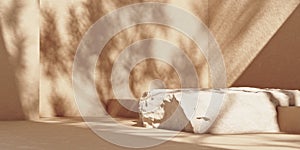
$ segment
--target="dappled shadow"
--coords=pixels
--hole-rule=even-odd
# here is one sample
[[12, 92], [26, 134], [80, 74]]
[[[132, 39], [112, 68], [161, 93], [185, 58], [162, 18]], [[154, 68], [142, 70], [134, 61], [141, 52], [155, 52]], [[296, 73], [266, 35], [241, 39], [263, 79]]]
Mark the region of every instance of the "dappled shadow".
[[62, 44], [57, 26], [56, 13], [52, 10], [45, 8], [41, 10], [41, 14], [43, 18], [41, 31], [40, 46], [40, 52], [41, 62], [43, 66], [43, 72], [44, 70], [46, 76], [52, 79], [54, 79], [58, 77], [60, 73], [62, 74], [66, 74], [70, 73], [70, 69], [67, 68], [66, 63], [69, 59], [65, 57], [64, 53], [66, 53], [61, 50]]
[[[22, 24], [21, 23], [21, 19], [22, 11], [27, 7], [25, 2], [16, 0], [13, 0], [9, 8], [5, 12], [5, 21], [6, 25], [12, 34], [13, 35], [12, 42], [12, 47], [15, 52], [12, 56], [12, 60], [14, 68], [15, 74], [16, 75], [20, 93], [23, 110], [27, 119], [38, 119], [38, 114], [39, 100], [38, 95], [39, 89], [38, 84], [39, 80], [33, 77], [32, 76], [32, 81], [28, 81], [29, 77], [28, 73], [29, 74], [33, 72], [35, 73], [39, 72], [33, 68], [37, 66], [32, 65], [28, 62], [29, 52], [36, 52], [37, 49], [30, 50], [28, 49], [30, 41], [28, 41], [33, 39], [30, 35], [26, 34], [21, 28]], [[38, 57], [30, 58], [38, 64]], [[28, 90], [29, 86], [32, 89]]]
[[[67, 92], [71, 92], [71, 85], [72, 87], [71, 78], [72, 66], [76, 50], [83, 35], [88, 29], [92, 25], [102, 16], [112, 9], [128, 4], [128, 2], [119, 2], [103, 1], [92, 0], [88, 1], [85, 1], [80, 4], [83, 10], [80, 14], [75, 6], [71, 5], [67, 8], [67, 18], [63, 30], [66, 30], [67, 35], [61, 36], [61, 27], [56, 10], [50, 7], [45, 3], [42, 4], [41, 13], [42, 19], [41, 26], [42, 24], [41, 33], [40, 48], [41, 54], [42, 72], [45, 78], [42, 78], [42, 87], [48, 88], [51, 91], [44, 91], [49, 93], [49, 97], [42, 97], [41, 101], [44, 101], [41, 107], [42, 109], [47, 108], [48, 103], [52, 109], [52, 113], [54, 116], [75, 115], [79, 113], [71, 114], [67, 112], [76, 112], [75, 103], [72, 96], [71, 98], [67, 93], [61, 92], [61, 88], [64, 86], [68, 88]], [[102, 83], [101, 86], [107, 87], [105, 83]], [[48, 87], [43, 85], [48, 82], [49, 82]], [[61, 82], [67, 83], [63, 86]], [[51, 112], [47, 115], [51, 116]], [[109, 6], [109, 9], [104, 8]]]
[[[100, 18], [106, 14], [117, 8], [131, 4], [142, 2], [147, 2], [150, 0], [118, 1], [104, 1], [90, 0], [78, 4], [81, 10], [77, 9], [78, 6], [71, 4], [66, 8], [66, 18], [63, 26], [60, 24], [57, 10], [42, 3], [41, 12], [41, 47], [42, 79], [41, 87], [43, 87], [41, 101], [43, 101], [41, 108], [47, 110], [48, 101], [54, 116], [58, 115], [80, 115], [77, 113], [69, 114], [69, 112], [75, 112], [76, 106], [71, 92], [71, 74], [74, 57], [76, 50], [85, 32]], [[169, 41], [173, 44], [182, 49], [186, 55], [190, 58], [196, 70], [198, 76], [200, 80], [198, 85], [202, 88], [210, 87], [208, 66], [200, 51], [192, 41], [181, 33], [168, 27], [160, 25], [151, 25], [137, 25], [124, 30], [116, 35], [107, 43], [98, 59], [95, 77], [98, 94], [100, 100], [105, 105], [108, 99], [112, 99], [116, 98], [113, 92], [111, 83], [112, 67], [118, 56], [126, 47], [140, 40], [152, 38], [157, 38]], [[135, 100], [141, 97], [142, 93], [149, 90], [149, 85], [153, 79], [160, 79], [165, 82], [166, 88], [181, 88], [180, 80], [173, 67], [159, 60], [149, 59], [138, 63], [130, 72], [128, 84]], [[203, 2], [199, 7], [192, 7], [193, 11], [207, 24], [207, 8], [198, 10], [203, 7], [207, 7], [207, 2]], [[175, 58], [173, 53], [162, 54], [169, 57], [172, 62], [180, 62], [184, 60], [180, 58]], [[149, 12], [149, 14], [154, 14], [164, 18], [164, 10], [156, 12]], [[163, 3], [170, 2], [167, 0], [162, 0]], [[193, 2], [188, 4], [191, 5], [197, 5]], [[126, 57], [126, 61], [131, 59]], [[115, 27], [112, 23], [111, 28]], [[61, 30], [65, 31], [62, 34]]]
[[[51, 106], [53, 110], [54, 116], [65, 116], [64, 112], [66, 111], [67, 107], [67, 101], [63, 99], [56, 89], [57, 81], [60, 76], [65, 76], [65, 79], [70, 81], [71, 70], [67, 65], [68, 61], [72, 61], [72, 55], [68, 55], [61, 49], [63, 45], [61, 41], [59, 33], [57, 27], [56, 13], [52, 10], [45, 8], [41, 10], [41, 14], [43, 18], [41, 31], [40, 42], [40, 54], [43, 74], [49, 79], [51, 83], [49, 99]], [[43, 96], [40, 100], [46, 100]]]
[[[97, 88], [99, 95], [99, 97], [105, 104], [107, 99], [116, 98], [112, 90], [112, 85], [110, 82], [112, 74], [111, 68], [113, 67], [114, 63], [117, 59], [123, 59], [125, 63], [131, 61], [131, 58], [118, 58], [120, 52], [135, 42], [146, 39], [156, 38], [168, 41], [183, 50], [183, 51], [191, 61], [195, 67], [197, 74], [195, 75], [199, 77], [199, 87], [204, 88], [209, 86], [209, 74], [208, 68], [201, 52], [191, 40], [178, 31], [167, 26], [148, 24], [144, 25], [137, 25], [128, 29], [124, 30], [113, 37], [107, 44], [103, 50], [101, 55], [99, 58], [97, 66], [97, 72], [96, 76]], [[148, 59], [138, 63], [130, 72], [129, 79], [129, 86], [134, 99], [140, 98], [144, 92], [149, 90], [150, 82], [156, 79], [162, 80], [167, 88], [180, 88], [181, 86], [180, 80], [175, 70], [174, 66], [171, 66], [162, 61], [153, 59]], [[166, 56], [173, 62], [180, 62], [185, 63], [183, 58], [175, 57], [174, 53], [167, 53], [166, 50], [162, 49], [160, 55]], [[161, 12], [148, 12], [152, 15], [159, 14], [162, 18], [166, 17], [163, 9]], [[125, 73], [120, 71], [118, 74], [113, 76], [121, 76]], [[124, 67], [127, 71], [130, 69], [124, 63]], [[199, 16], [205, 16], [205, 14], [196, 14]], [[151, 49], [152, 45], [146, 48]], [[185, 67], [183, 64], [181, 68]]]
[[0, 44], [1, 48], [1, 61], [0, 65], [3, 70], [1, 74], [2, 75], [1, 79], [5, 83], [1, 83], [1, 86], [5, 86], [7, 89], [1, 89], [1, 93], [6, 93], [3, 95], [1, 94], [1, 101], [3, 102], [1, 110], [5, 111], [10, 112], [9, 114], [5, 113], [0, 113], [2, 115], [7, 115], [7, 118], [15, 118], [14, 115], [15, 115], [17, 119], [23, 118], [32, 119], [36, 119], [38, 115], [38, 79], [33, 77], [32, 82], [27, 80], [31, 77], [28, 75], [35, 71], [34, 64], [33, 67], [31, 63], [38, 60], [32, 57], [32, 62], [29, 62], [28, 59], [29, 53], [36, 49], [34, 49], [29, 51], [28, 47], [33, 45], [29, 45], [29, 40], [38, 40], [31, 37], [29, 37], [22, 27], [22, 17], [24, 9], [29, 7], [29, 4], [23, 1], [13, 0], [6, 4], [8, 5], [3, 5], [2, 12], [0, 13], [1, 17], [1, 28], [0, 35], [1, 40]]

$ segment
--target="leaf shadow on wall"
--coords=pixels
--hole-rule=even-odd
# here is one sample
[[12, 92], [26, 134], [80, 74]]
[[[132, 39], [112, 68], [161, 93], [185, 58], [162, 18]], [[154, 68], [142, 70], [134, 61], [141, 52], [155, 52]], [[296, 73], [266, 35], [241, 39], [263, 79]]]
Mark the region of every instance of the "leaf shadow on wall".
[[[76, 50], [84, 34], [88, 29], [93, 24], [100, 18], [111, 11], [123, 6], [140, 2], [144, 2], [144, 0], [126, 1], [105, 1], [91, 0], [80, 3], [81, 8], [80, 12], [76, 6], [72, 5], [66, 10], [67, 17], [64, 29], [67, 34], [67, 40], [63, 37], [59, 31], [58, 14], [52, 7], [42, 6], [41, 13], [43, 19], [41, 33], [41, 61], [46, 80], [49, 80], [50, 97], [46, 98], [50, 103], [53, 112], [55, 116], [63, 116], [72, 114], [75, 110], [73, 97], [61, 91], [67, 90], [71, 90], [72, 86], [72, 66]], [[93, 76], [95, 76], [95, 82], [100, 101], [104, 106], [108, 99], [115, 99], [110, 79], [112, 71], [113, 64], [122, 50], [136, 41], [151, 38], [156, 38], [157, 33], [161, 33], [160, 37], [166, 40], [172, 39], [174, 35], [169, 34], [170, 29], [168, 27], [159, 25], [138, 25], [122, 31], [116, 35], [107, 43], [98, 59], [95, 75], [91, 75], [87, 80], [91, 80]], [[148, 88], [150, 82], [156, 79], [160, 79], [166, 82], [167, 88], [180, 88], [179, 80], [175, 70], [169, 65], [163, 62], [151, 59], [149, 59], [138, 64], [130, 73], [130, 83], [128, 83], [135, 99], [139, 98]], [[182, 47], [189, 56], [193, 56], [195, 50], [190, 50], [194, 46], [187, 46], [191, 43], [178, 39], [172, 40], [179, 45], [184, 45]], [[197, 72], [199, 76], [202, 70], [208, 69], [202, 64], [207, 62], [199, 61], [199, 57], [194, 57], [192, 62], [197, 64], [196, 69], [201, 68], [205, 68]], [[164, 17], [164, 9], [154, 14]], [[61, 82], [66, 83], [68, 89], [61, 89]], [[173, 54], [165, 54], [171, 57], [173, 62], [177, 60], [172, 58]], [[208, 78], [200, 76], [201, 79], [205, 80]], [[176, 36], [182, 34], [177, 31]], [[126, 62], [130, 60], [130, 58], [126, 58]], [[111, 28], [115, 27], [112, 23]], [[84, 66], [81, 71], [84, 71]], [[166, 0], [162, 2], [169, 2]]]
[[50, 82], [51, 87], [49, 87], [50, 91], [50, 98], [49, 96], [50, 103], [54, 116], [64, 116], [66, 111], [68, 108], [68, 104], [66, 100], [64, 100], [64, 95], [60, 94], [57, 88], [59, 82], [59, 78], [62, 76], [69, 81], [71, 79], [69, 78], [71, 71], [67, 65], [68, 61], [72, 61], [72, 54], [67, 51], [63, 50], [63, 44], [58, 31], [57, 23], [56, 12], [48, 8], [44, 8], [40, 11], [43, 18], [41, 33], [40, 40], [40, 57], [43, 68], [43, 72], [45, 76]]

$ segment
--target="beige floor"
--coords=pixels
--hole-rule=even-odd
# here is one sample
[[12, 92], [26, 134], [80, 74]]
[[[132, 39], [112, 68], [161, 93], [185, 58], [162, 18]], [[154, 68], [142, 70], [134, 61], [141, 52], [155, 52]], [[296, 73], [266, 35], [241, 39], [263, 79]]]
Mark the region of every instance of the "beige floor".
[[[0, 149], [3, 150], [26, 149], [31, 150], [56, 149], [60, 150], [71, 149], [77, 150], [78, 149], [90, 150], [97, 149], [110, 149], [114, 150], [121, 149], [127, 149], [122, 147], [116, 146], [100, 138], [87, 127], [80, 119], [72, 118], [44, 118], [37, 122], [27, 121], [4, 121], [0, 122]], [[154, 150], [163, 149], [184, 149], [188, 150], [193, 149], [273, 149], [300, 149], [300, 135], [286, 134], [254, 134], [232, 135], [214, 135], [206, 134], [200, 135], [182, 132], [173, 139], [155, 147], [149, 148]], [[120, 122], [130, 125], [134, 125], [134, 121], [121, 119]]]

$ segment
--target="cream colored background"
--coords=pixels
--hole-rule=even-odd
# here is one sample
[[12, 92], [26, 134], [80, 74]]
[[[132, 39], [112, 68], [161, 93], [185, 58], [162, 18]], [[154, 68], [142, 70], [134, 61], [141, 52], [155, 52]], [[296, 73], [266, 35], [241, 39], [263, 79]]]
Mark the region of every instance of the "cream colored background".
[[39, 119], [39, 23], [38, 25], [39, 16], [38, 3], [34, 0], [18, 1], [20, 0], [1, 0], [0, 3], [0, 69], [1, 67], [0, 76], [0, 120], [15, 119]]
[[[299, 3], [299, 0], [286, 1], [282, 0], [244, 0], [240, 1], [232, 0], [223, 1], [219, 0], [186, 1], [174, 0], [159, 2], [166, 2], [190, 11], [202, 20], [209, 27], [219, 43], [224, 56], [227, 73], [227, 85], [231, 86], [239, 77], [256, 56], [263, 48], [293, 11]], [[48, 22], [42, 24], [41, 49], [42, 74], [41, 81], [41, 103], [40, 108], [42, 116], [69, 116], [78, 115], [71, 90], [70, 74], [72, 67], [72, 61], [77, 45], [86, 29], [102, 16], [120, 7], [142, 1], [80, 1], [76, 0], [71, 3], [67, 3], [43, 0], [41, 4], [41, 11], [51, 10], [52, 15], [56, 20], [56, 30], [48, 27], [53, 24], [48, 17]], [[111, 39], [104, 49], [99, 59], [96, 76], [97, 88], [100, 100], [105, 104], [108, 99], [115, 98], [112, 92], [110, 80], [112, 66], [119, 53], [125, 48], [136, 41], [143, 39], [155, 37], [166, 40], [176, 45], [185, 51], [195, 66], [200, 80], [199, 87], [211, 87], [209, 72], [207, 64], [199, 49], [197, 49], [194, 43], [183, 35], [175, 30], [166, 27], [155, 25], [139, 25], [123, 31]], [[130, 87], [134, 96], [137, 98], [141, 96], [143, 92], [147, 91], [150, 81], [158, 78], [164, 81], [167, 88], [180, 88], [179, 80], [173, 68], [162, 62], [150, 59], [137, 65], [131, 73], [130, 80]], [[53, 52], [55, 56], [50, 58], [48, 53], [43, 58], [43, 51], [47, 49]], [[43, 33], [52, 34], [52, 40], [43, 38]], [[52, 72], [52, 76], [48, 76], [44, 74], [47, 70]], [[57, 62], [49, 64], [53, 58]], [[52, 45], [49, 41], [55, 41]], [[260, 72], [260, 77], [264, 74]], [[171, 54], [165, 54], [171, 57]], [[244, 81], [241, 83], [248, 83]]]
[[[73, 58], [78, 44], [85, 31], [97, 20], [102, 16], [120, 7], [142, 1], [78, 0], [41, 0], [40, 4], [36, 1], [1, 0], [0, 5], [1, 26], [0, 43], [1, 53], [0, 65], [1, 69], [0, 76], [0, 119], [25, 118], [37, 118], [39, 113], [40, 117], [63, 116], [75, 116], [79, 115], [74, 99], [71, 82], [71, 73]], [[228, 86], [250, 86], [300, 89], [300, 79], [297, 75], [300, 62], [298, 29], [299, 23], [299, 0], [225, 0], [203, 0], [195, 1], [166, 0], [161, 2], [167, 2], [190, 11], [205, 22], [220, 44], [226, 65]], [[171, 42], [184, 50], [193, 62], [200, 78], [199, 87], [211, 87], [208, 67], [202, 54], [190, 40], [175, 30], [166, 27], [155, 25], [139, 25], [123, 31], [117, 35], [108, 43], [99, 59], [96, 76], [99, 97], [104, 104], [110, 99], [114, 98], [109, 81], [112, 64], [119, 53], [126, 47], [138, 40], [154, 37], [164, 39]], [[138, 64], [131, 73], [131, 81], [130, 86], [135, 97], [141, 96], [142, 92], [147, 91], [148, 85], [152, 79], [159, 78], [163, 80], [168, 88], [180, 88], [178, 77], [170, 66], [158, 61], [148, 60]], [[295, 13], [288, 19], [291, 12]], [[297, 11], [293, 10], [298, 6]], [[40, 6], [40, 14], [38, 9]]]

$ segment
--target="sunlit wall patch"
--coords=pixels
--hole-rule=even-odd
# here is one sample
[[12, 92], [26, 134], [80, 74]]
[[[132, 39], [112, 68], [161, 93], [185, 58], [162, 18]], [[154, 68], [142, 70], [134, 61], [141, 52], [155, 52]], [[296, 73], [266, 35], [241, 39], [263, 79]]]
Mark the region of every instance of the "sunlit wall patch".
[[[123, 30], [139, 24], [157, 24], [166, 26], [174, 29], [180, 32], [192, 40], [199, 48], [205, 57], [210, 69], [213, 88], [221, 88], [226, 87], [226, 74], [225, 67], [221, 51], [215, 39], [203, 22], [198, 18], [189, 12], [180, 8], [164, 3], [149, 2], [130, 5], [120, 8], [100, 18], [86, 33], [81, 41], [77, 50], [73, 66], [73, 72], [72, 77], [75, 99], [82, 117], [90, 128], [100, 137], [116, 145], [132, 148], [142, 148], [154, 146], [163, 143], [178, 134], [178, 131], [171, 131], [155, 129], [147, 130], [149, 129], [130, 127], [120, 124], [107, 114], [98, 97], [95, 84], [94, 77], [95, 68], [99, 57], [104, 47], [112, 37]], [[146, 39], [134, 43], [126, 48], [114, 63], [113, 70], [117, 68], [125, 65], [132, 69], [137, 63], [144, 59], [150, 58], [157, 59], [169, 63], [176, 71], [180, 78], [182, 88], [196, 88], [198, 77], [190, 60], [187, 57], [181, 64], [187, 66], [183, 71], [179, 64], [169, 62], [168, 58], [160, 56], [155, 50], [162, 48], [173, 50], [175, 54], [182, 55], [182, 51], [167, 41], [156, 39]], [[212, 124], [219, 112], [222, 102], [223, 97], [212, 95], [208, 110], [206, 116], [211, 117], [211, 121], [203, 123], [201, 131], [205, 132]], [[117, 98], [131, 98], [128, 80], [118, 80], [120, 76], [115, 76], [113, 72], [111, 77], [114, 93]], [[128, 55], [127, 53], [137, 56], [129, 62], [122, 60], [124, 56]], [[124, 79], [128, 77], [129, 70], [124, 70], [123, 74], [125, 74]], [[138, 51], [136, 47], [142, 47], [145, 51]], [[149, 49], [150, 42], [155, 49]], [[192, 111], [187, 118], [192, 117], [193, 113]], [[164, 17], [159, 13], [163, 11]], [[192, 103], [197, 104], [195, 99]], [[183, 94], [182, 99], [185, 99]]]

